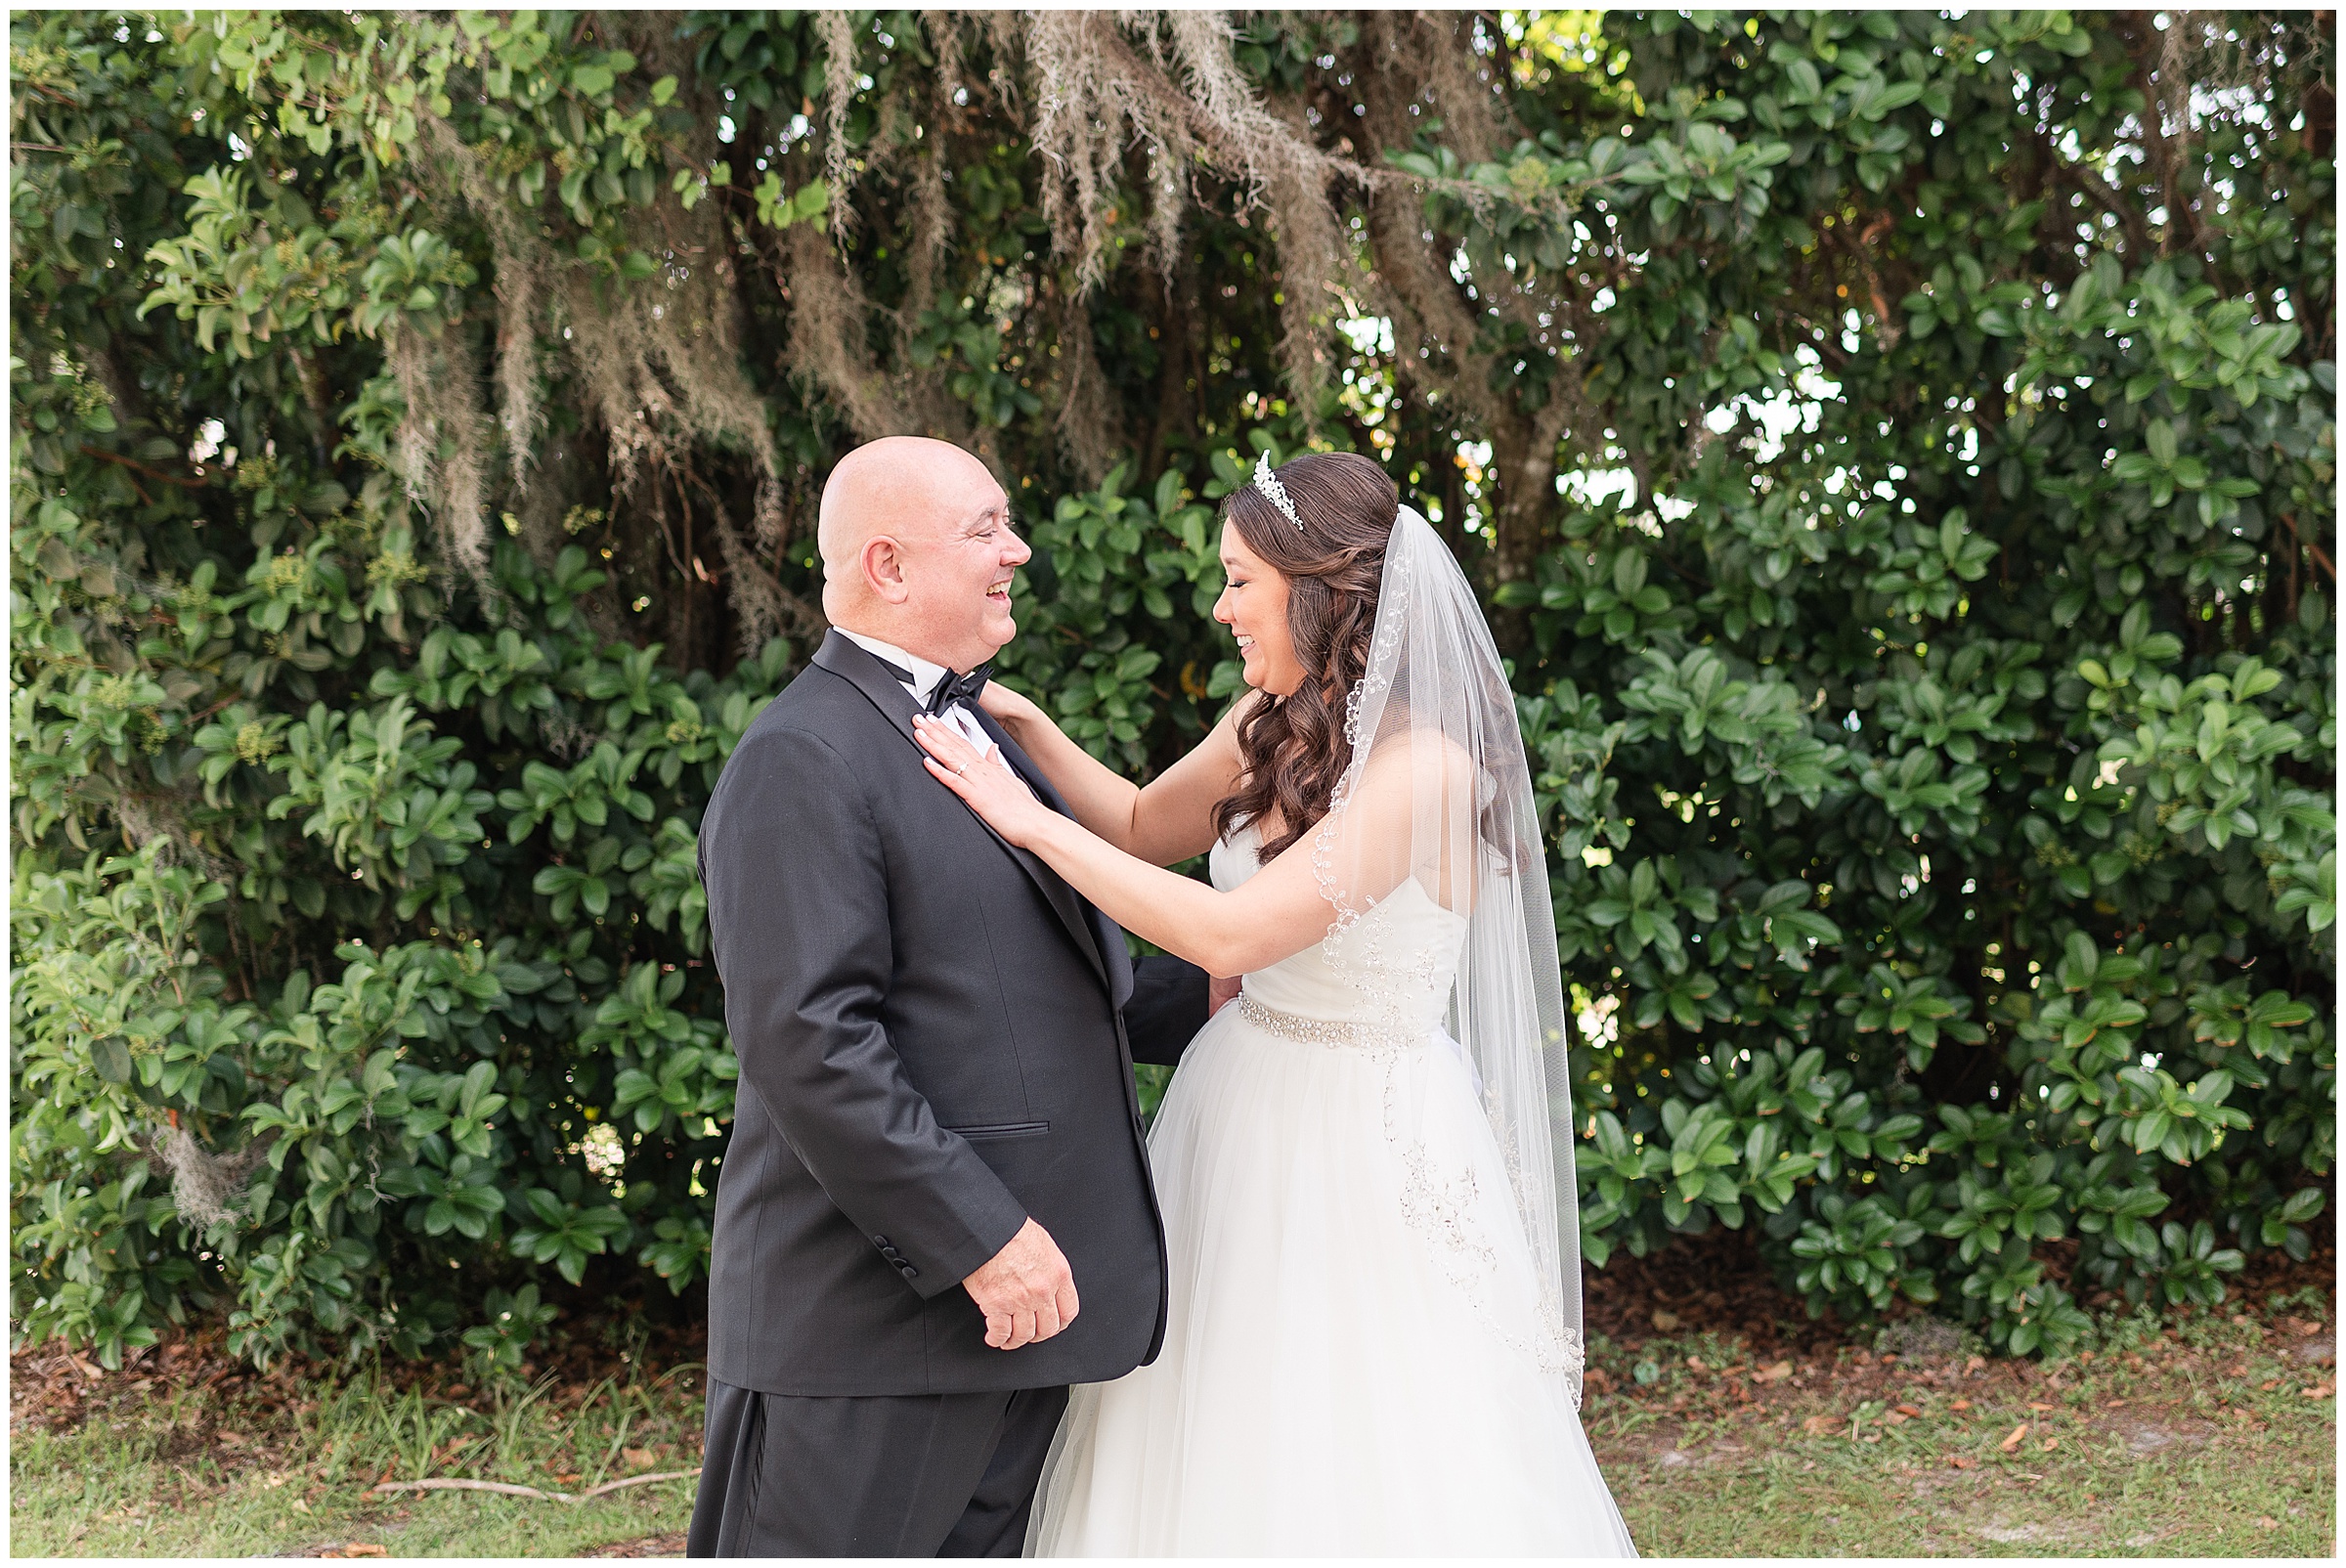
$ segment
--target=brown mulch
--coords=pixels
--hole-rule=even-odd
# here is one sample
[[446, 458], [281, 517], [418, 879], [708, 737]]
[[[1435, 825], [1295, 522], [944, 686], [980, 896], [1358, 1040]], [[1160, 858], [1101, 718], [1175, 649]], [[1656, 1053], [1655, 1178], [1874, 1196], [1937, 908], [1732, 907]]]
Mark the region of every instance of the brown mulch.
[[[1584, 1287], [1586, 1332], [1634, 1351], [1651, 1335], [1685, 1336], [1711, 1331], [1741, 1339], [1760, 1357], [1829, 1357], [1842, 1346], [1874, 1347], [1878, 1339], [1908, 1354], [1948, 1354], [1954, 1349], [1954, 1327], [1901, 1302], [1882, 1324], [1843, 1325], [1832, 1312], [1811, 1320], [1802, 1299], [1780, 1287], [1760, 1255], [1751, 1232], [1716, 1229], [1704, 1236], [1675, 1238], [1661, 1253], [1642, 1259], [1617, 1251], [1603, 1269], [1586, 1273]], [[2324, 1239], [2305, 1262], [2275, 1249], [2252, 1254], [2241, 1273], [2228, 1279], [2223, 1312], [2261, 1312], [2269, 1298], [2309, 1288], [2334, 1294], [2337, 1267], [2334, 1244]], [[2069, 1241], [2046, 1243], [2039, 1250], [2053, 1278], [2075, 1290], [2068, 1275], [2076, 1244]], [[2088, 1285], [2077, 1292], [2083, 1305], [2096, 1311], [2124, 1305], [2122, 1296]]]
[[255, 1374], [221, 1351], [219, 1329], [194, 1333], [171, 1329], [161, 1344], [131, 1353], [121, 1371], [105, 1371], [87, 1353], [70, 1350], [54, 1341], [13, 1350], [10, 1359], [11, 1431], [75, 1428], [93, 1414], [125, 1399], [146, 1396], [158, 1385], [191, 1389], [206, 1394], [249, 1384]]
[[[333, 1367], [291, 1356], [261, 1372], [226, 1352], [223, 1329], [211, 1325], [197, 1329], [166, 1328], [158, 1344], [128, 1353], [120, 1370], [109, 1372], [88, 1354], [50, 1343], [15, 1349], [10, 1356], [10, 1431], [71, 1429], [119, 1403], [166, 1396], [175, 1389], [200, 1393], [208, 1410], [221, 1418], [233, 1407], [239, 1427], [265, 1423], [273, 1412], [309, 1401], [317, 1384], [333, 1376]], [[700, 1325], [650, 1328], [631, 1347], [614, 1346], [606, 1335], [560, 1323], [539, 1355], [521, 1368], [525, 1380], [550, 1382], [549, 1402], [557, 1407], [576, 1406], [605, 1377], [627, 1378], [636, 1356], [646, 1372], [691, 1378], [705, 1357], [705, 1334]], [[381, 1373], [395, 1392], [420, 1388], [428, 1397], [491, 1409], [487, 1391], [470, 1386], [456, 1357], [445, 1362], [408, 1363], [385, 1357]]]
[[[1709, 1329], [1743, 1336], [1757, 1352], [1827, 1359], [1849, 1335], [1834, 1319], [1810, 1320], [1799, 1300], [1777, 1288], [1746, 1236], [1721, 1230], [1705, 1237], [1677, 1239], [1659, 1255], [1641, 1260], [1621, 1252], [1586, 1280], [1587, 1332], [1638, 1350], [1649, 1335], [1697, 1333]], [[128, 1356], [120, 1372], [107, 1372], [86, 1356], [52, 1344], [20, 1349], [11, 1355], [11, 1430], [70, 1429], [116, 1403], [175, 1387], [199, 1389], [212, 1412], [238, 1411], [234, 1423], [249, 1431], [264, 1425], [271, 1409], [299, 1403], [331, 1369], [291, 1360], [261, 1373], [226, 1353], [217, 1327], [193, 1331], [170, 1329], [160, 1344]], [[583, 1395], [602, 1378], [629, 1371], [602, 1333], [577, 1331], [577, 1319], [568, 1315], [526, 1372], [533, 1378], [552, 1376], [555, 1403]], [[417, 1386], [433, 1398], [472, 1404], [483, 1392], [466, 1385], [459, 1365], [384, 1362], [384, 1374], [399, 1391]], [[638, 1346], [645, 1369], [660, 1372], [700, 1364], [706, 1353], [701, 1325], [655, 1328]], [[178, 1436], [200, 1447], [210, 1432]]]
[[[1796, 1385], [1821, 1377], [1880, 1380], [1901, 1359], [1903, 1375], [1953, 1358], [1959, 1344], [1953, 1326], [1911, 1310], [1881, 1325], [1852, 1327], [1807, 1316], [1803, 1303], [1775, 1285], [1749, 1234], [1720, 1230], [1702, 1237], [1679, 1238], [1658, 1255], [1641, 1259], [1620, 1252], [1586, 1278], [1586, 1328], [1595, 1349], [1639, 1356], [1657, 1339], [1675, 1343], [1709, 1331], [1742, 1343], [1741, 1354], [1753, 1367], [1792, 1362]], [[212, 1448], [224, 1424], [262, 1433], [272, 1411], [305, 1403], [330, 1369], [290, 1359], [261, 1373], [227, 1354], [219, 1328], [169, 1330], [161, 1343], [130, 1355], [121, 1371], [108, 1372], [86, 1355], [52, 1344], [16, 1349], [10, 1357], [11, 1430], [71, 1429], [95, 1414], [181, 1389], [198, 1392], [206, 1417], [171, 1435], [175, 1449]], [[524, 1373], [550, 1382], [549, 1402], [558, 1407], [582, 1403], [601, 1379], [633, 1371], [627, 1357], [639, 1357], [641, 1370], [688, 1388], [706, 1352], [699, 1324], [646, 1325], [626, 1350], [600, 1325], [588, 1326], [573, 1309]], [[2229, 1285], [2223, 1312], [2264, 1314], [2269, 1300], [2311, 1287], [2334, 1298], [2336, 1252], [2326, 1239], [2307, 1262], [2274, 1251], [2257, 1254]], [[459, 1365], [384, 1363], [384, 1374], [398, 1390], [419, 1387], [432, 1398], [489, 1407], [485, 1391], [466, 1386]], [[1995, 1373], [2024, 1382], [2042, 1373], [2029, 1363], [1995, 1362]], [[2089, 1289], [2084, 1304], [2097, 1308], [2119, 1304], [2116, 1297]], [[1591, 1387], [1607, 1391], [1614, 1379], [1594, 1372]], [[259, 1461], [267, 1439], [256, 1435], [249, 1458]]]
[[684, 1555], [687, 1537], [685, 1532], [673, 1532], [615, 1543], [581, 1552], [582, 1556], [604, 1558], [647, 1558], [679, 1557]]
[[[2227, 1300], [2223, 1310], [2262, 1310], [2270, 1296], [2292, 1293], [2309, 1288], [2334, 1294], [2336, 1283], [2336, 1254], [2334, 1241], [2317, 1233], [2318, 1239], [2307, 1260], [2297, 1262], [2276, 1248], [2250, 1254], [2241, 1273], [2227, 1280]], [[2099, 1307], [2115, 1300], [2099, 1291], [2089, 1304]]]
[[1811, 1320], [1800, 1298], [1777, 1286], [1749, 1233], [1718, 1228], [1704, 1236], [1676, 1238], [1658, 1254], [1641, 1259], [1625, 1252], [1615, 1252], [1603, 1269], [1586, 1273], [1584, 1284], [1584, 1325], [1588, 1338], [1605, 1337], [1633, 1350], [1652, 1334], [1697, 1334], [1707, 1331], [1742, 1336], [1756, 1353], [1807, 1356], [1825, 1353], [1849, 1339], [1849, 1330], [1831, 1315]]
[[[1871, 1399], [1888, 1406], [1933, 1391], [1960, 1393], [1979, 1403], [2038, 1398], [2081, 1374], [2081, 1364], [1965, 1354], [1957, 1326], [1911, 1309], [1877, 1325], [1845, 1328], [1831, 1319], [1809, 1320], [1801, 1301], [1776, 1287], [1747, 1238], [1723, 1231], [1680, 1241], [1654, 1259], [1618, 1256], [1587, 1278], [1586, 1321], [1592, 1347], [1586, 1409], [1592, 1414], [1634, 1408], [1646, 1418], [1631, 1438], [1615, 1433], [1609, 1441], [1655, 1457], [1674, 1451], [1687, 1421], [1727, 1416], [1765, 1422], [1796, 1418], [1821, 1401], [1846, 1412]], [[2336, 1249], [2326, 1240], [2302, 1263], [2276, 1252], [2259, 1255], [2228, 1282], [2226, 1301], [2217, 1309], [2172, 1308], [2164, 1313], [2171, 1333], [2194, 1314], [2259, 1322], [2283, 1353], [2314, 1368], [2335, 1365], [2335, 1333], [2326, 1323], [2276, 1309], [2272, 1303], [2310, 1288], [2331, 1304], [2324, 1316], [2334, 1320]], [[2169, 1444], [2204, 1442], [2208, 1427], [2184, 1411], [2143, 1404], [2100, 1420], [2142, 1452]], [[1643, 1389], [1626, 1374], [1633, 1359], [1683, 1368], [1693, 1376]], [[1707, 1365], [1689, 1353], [1687, 1337], [1708, 1331], [1737, 1345], [1727, 1365]], [[2084, 1303], [2095, 1310], [2124, 1306], [2119, 1295], [2089, 1289]], [[2179, 1352], [2171, 1348], [2148, 1353], [2162, 1361]], [[2129, 1355], [2126, 1362], [2140, 1370], [2144, 1355]]]

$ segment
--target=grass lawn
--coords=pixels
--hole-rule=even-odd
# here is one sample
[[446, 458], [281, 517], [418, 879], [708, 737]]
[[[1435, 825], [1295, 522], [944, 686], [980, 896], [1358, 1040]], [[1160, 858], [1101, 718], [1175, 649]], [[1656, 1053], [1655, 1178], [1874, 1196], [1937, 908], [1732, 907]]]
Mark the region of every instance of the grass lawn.
[[[2103, 1351], [2047, 1367], [1957, 1357], [1886, 1358], [1849, 1348], [1779, 1375], [1784, 1363], [1739, 1356], [1736, 1342], [1648, 1344], [1639, 1356], [1654, 1382], [1592, 1397], [1585, 1414], [1592, 1443], [1641, 1552], [1657, 1556], [2334, 1556], [2336, 1441], [2333, 1333], [2325, 1311], [2318, 1316], [2202, 1317], [2164, 1327], [2147, 1318], [2116, 1320]], [[1599, 1354], [1597, 1364], [1612, 1372], [1626, 1357]]]
[[469, 1390], [398, 1389], [377, 1372], [291, 1394], [266, 1384], [239, 1396], [220, 1396], [196, 1383], [103, 1374], [88, 1380], [87, 1417], [73, 1427], [21, 1425], [11, 1441], [11, 1525], [14, 1555], [136, 1556], [365, 1555], [565, 1556], [684, 1530], [696, 1487], [692, 1478], [636, 1486], [577, 1504], [474, 1492], [374, 1493], [375, 1483], [431, 1476], [480, 1478], [577, 1494], [613, 1478], [698, 1468], [701, 1395], [697, 1368], [675, 1368], [663, 1375], [631, 1374], [565, 1388], [546, 1378], [471, 1399]]
[[[2335, 1550], [2336, 1440], [2331, 1292], [2305, 1288], [2209, 1314], [2107, 1316], [2094, 1352], [2052, 1365], [1983, 1361], [1945, 1333], [1896, 1356], [1842, 1342], [1790, 1351], [1726, 1331], [1680, 1332], [1666, 1310], [1652, 1334], [1605, 1333], [1594, 1341], [1586, 1427], [1633, 1535], [1646, 1555], [2330, 1556]], [[372, 1371], [339, 1383], [250, 1377], [195, 1340], [109, 1374], [49, 1348], [18, 1352], [12, 1381], [11, 1527], [17, 1556], [461, 1555], [679, 1555], [695, 1487], [691, 1479], [642, 1485], [578, 1504], [466, 1492], [376, 1494], [380, 1481], [458, 1476], [579, 1493], [605, 1481], [697, 1465], [701, 1369], [634, 1347], [580, 1371], [581, 1362], [487, 1392], [454, 1381], [454, 1372]]]

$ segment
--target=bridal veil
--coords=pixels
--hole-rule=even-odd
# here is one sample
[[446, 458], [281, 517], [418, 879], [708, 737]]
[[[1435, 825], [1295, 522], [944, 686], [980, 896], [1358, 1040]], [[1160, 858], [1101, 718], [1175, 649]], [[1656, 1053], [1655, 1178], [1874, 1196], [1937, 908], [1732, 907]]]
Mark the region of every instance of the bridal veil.
[[[1529, 1352], [1542, 1371], [1564, 1378], [1577, 1408], [1583, 1366], [1579, 1241], [1565, 1011], [1544, 852], [1513, 693], [1484, 615], [1459, 566], [1425, 517], [1401, 505], [1382, 565], [1379, 599], [1365, 675], [1348, 698], [1344, 733], [1353, 753], [1314, 840], [1314, 866], [1335, 915], [1325, 943], [1368, 997], [1398, 998], [1412, 990], [1411, 969], [1434, 957], [1394, 947], [1369, 912], [1410, 879], [1468, 924], [1448, 1014], [1449, 1033], [1468, 1063], [1512, 1188], [1510, 1206], [1472, 1201], [1473, 1172], [1445, 1163], [1416, 1133], [1419, 1107], [1388, 1103], [1386, 1123], [1406, 1166], [1405, 1200], [1412, 1225], [1471, 1300], [1487, 1300], [1520, 1282], [1520, 1254], [1506, 1238], [1478, 1233], [1510, 1207], [1529, 1251], [1539, 1303]], [[1510, 1310], [1492, 1316], [1520, 1326], [1523, 1315]]]

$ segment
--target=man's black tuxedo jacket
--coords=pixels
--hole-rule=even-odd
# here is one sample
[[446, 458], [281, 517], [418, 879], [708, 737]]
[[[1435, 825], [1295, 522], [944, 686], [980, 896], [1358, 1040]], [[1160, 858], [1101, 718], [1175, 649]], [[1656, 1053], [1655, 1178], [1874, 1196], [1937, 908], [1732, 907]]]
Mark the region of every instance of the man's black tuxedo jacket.
[[[1206, 1017], [1206, 978], [1180, 960], [1143, 960], [1138, 985], [1122, 934], [1032, 854], [1012, 848], [926, 770], [910, 728], [915, 700], [879, 660], [837, 632], [743, 735], [714, 791], [700, 833], [700, 861], [730, 1035], [742, 1068], [732, 1132], [720, 1168], [711, 1267], [709, 1372], [716, 1380], [773, 1394], [847, 1396], [971, 1392], [1111, 1379], [1155, 1356], [1164, 1328], [1166, 1269], [1162, 1229], [1148, 1172], [1126, 1032], [1127, 1005], [1142, 1060], [1171, 1061]], [[1010, 1352], [985, 1346], [982, 1316], [960, 1283], [1009, 1241], [1031, 1214], [1067, 1256], [1081, 1303], [1077, 1321], [1054, 1338]], [[980, 719], [1045, 802], [1064, 809], [1057, 794], [989, 719]]]

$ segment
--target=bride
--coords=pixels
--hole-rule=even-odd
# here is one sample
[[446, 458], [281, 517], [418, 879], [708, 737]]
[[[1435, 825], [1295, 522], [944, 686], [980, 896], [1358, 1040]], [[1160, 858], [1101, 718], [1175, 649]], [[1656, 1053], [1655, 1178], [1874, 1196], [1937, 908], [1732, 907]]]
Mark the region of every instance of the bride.
[[[1235, 632], [1249, 690], [1195, 751], [1142, 789], [1091, 759], [1028, 700], [989, 683], [980, 700], [1065, 798], [1074, 819], [1060, 815], [945, 725], [919, 723], [929, 767], [1010, 842], [1033, 851], [1122, 927], [1242, 986], [1189, 1047], [1149, 1136], [1172, 1269], [1168, 1328], [1160, 1358], [1112, 1382], [1075, 1388], [1033, 1506], [1027, 1551], [1041, 1555], [1632, 1555], [1632, 1547], [1577, 1419], [1582, 1350], [1576, 1205], [1560, 984], [1547, 878], [1513, 699], [1487, 626], [1451, 553], [1370, 458], [1331, 453], [1260, 467], [1228, 503], [1221, 551], [1229, 583], [1213, 614]], [[1210, 849], [1211, 888], [1160, 868]]]

